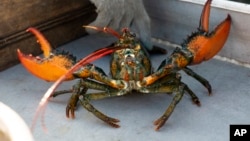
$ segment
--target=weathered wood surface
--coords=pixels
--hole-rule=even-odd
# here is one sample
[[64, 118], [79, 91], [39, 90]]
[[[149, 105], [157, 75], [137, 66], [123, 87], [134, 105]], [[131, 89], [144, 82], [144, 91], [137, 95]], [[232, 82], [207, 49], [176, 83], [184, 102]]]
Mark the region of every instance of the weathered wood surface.
[[94, 12], [95, 8], [88, 0], [37, 0], [35, 1], [31, 0], [2, 0], [0, 6], [0, 15], [1, 19], [0, 26], [0, 71], [18, 63], [16, 53], [16, 49], [19, 48], [26, 53], [31, 53], [36, 55], [40, 53], [39, 45], [37, 45], [35, 38], [29, 33], [24, 32], [28, 27], [33, 26], [37, 27], [41, 31], [42, 31], [54, 47], [56, 47], [64, 43], [68, 42], [81, 36], [85, 34], [85, 32], [81, 25], [90, 23], [96, 16], [96, 13]]
[[0, 25], [0, 37], [4, 36], [23, 29], [24, 27], [28, 27], [31, 25], [37, 24], [55, 17], [62, 14], [72, 11], [72, 10], [80, 8], [89, 4], [88, 0], [34, 0], [1, 0], [0, 9], [0, 16], [1, 20]]

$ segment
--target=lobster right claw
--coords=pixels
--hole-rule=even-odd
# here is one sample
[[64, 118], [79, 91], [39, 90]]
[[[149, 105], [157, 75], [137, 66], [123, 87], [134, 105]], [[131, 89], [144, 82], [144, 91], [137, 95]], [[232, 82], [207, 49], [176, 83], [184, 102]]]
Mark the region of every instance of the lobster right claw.
[[199, 30], [190, 36], [184, 44], [187, 48], [193, 54], [193, 58], [189, 65], [198, 64], [202, 62], [210, 59], [214, 56], [221, 50], [225, 43], [228, 37], [230, 30], [231, 23], [231, 19], [230, 15], [226, 16], [228, 17], [218, 25], [215, 30], [210, 33], [209, 33], [208, 29], [209, 31], [208, 24], [209, 26], [210, 5], [212, 0], [208, 0], [205, 5], [203, 11], [201, 15], [200, 24]]

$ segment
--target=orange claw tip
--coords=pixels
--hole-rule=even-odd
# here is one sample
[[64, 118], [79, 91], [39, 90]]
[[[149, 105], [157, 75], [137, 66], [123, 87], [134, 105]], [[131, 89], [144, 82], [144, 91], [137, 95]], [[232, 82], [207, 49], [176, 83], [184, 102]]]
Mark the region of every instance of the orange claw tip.
[[51, 46], [49, 42], [47, 40], [42, 34], [40, 31], [33, 27], [31, 27], [29, 28], [25, 31], [30, 32], [36, 36], [38, 44], [39, 42], [41, 46], [41, 48], [43, 51], [45, 57], [49, 57], [51, 53]]
[[[37, 77], [44, 80], [49, 81], [55, 81], [67, 72], [72, 65], [73, 67], [73, 63], [65, 57], [61, 55], [57, 56], [53, 56], [52, 58], [48, 58], [42, 59], [39, 57], [34, 57], [31, 55], [26, 55], [22, 53], [18, 48], [17, 51], [18, 57], [23, 66], [31, 73]], [[68, 75], [66, 78], [66, 80], [72, 80], [73, 78], [73, 76], [72, 75]]]
[[200, 27], [199, 27], [200, 29], [205, 31], [208, 32], [209, 30], [209, 20], [211, 5], [212, 0], [208, 0], [205, 4], [205, 7], [204, 5], [203, 9], [200, 19]]

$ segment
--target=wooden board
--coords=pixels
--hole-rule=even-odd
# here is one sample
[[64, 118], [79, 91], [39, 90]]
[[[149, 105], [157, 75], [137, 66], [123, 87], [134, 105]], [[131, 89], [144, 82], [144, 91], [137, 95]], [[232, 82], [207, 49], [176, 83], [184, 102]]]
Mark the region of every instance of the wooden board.
[[0, 15], [1, 19], [0, 26], [0, 71], [5, 69], [18, 63], [16, 52], [16, 49], [19, 48], [26, 53], [31, 53], [35, 55], [40, 54], [41, 52], [38, 46], [34, 37], [30, 33], [24, 32], [27, 28], [32, 26], [37, 28], [42, 31], [54, 47], [56, 47], [62, 44], [73, 40], [82, 36], [86, 34], [82, 26], [87, 24], [94, 20], [96, 16], [95, 7], [87, 0], [70, 0], [72, 1], [64, 0], [35, 0], [37, 1], [29, 0], [2, 0], [0, 7]]

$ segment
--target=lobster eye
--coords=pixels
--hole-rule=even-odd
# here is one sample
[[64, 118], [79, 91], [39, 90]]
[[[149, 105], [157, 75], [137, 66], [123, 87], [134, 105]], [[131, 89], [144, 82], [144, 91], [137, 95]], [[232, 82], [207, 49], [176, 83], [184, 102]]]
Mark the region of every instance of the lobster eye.
[[132, 53], [130, 49], [126, 49], [125, 52], [125, 54], [131, 54]]

